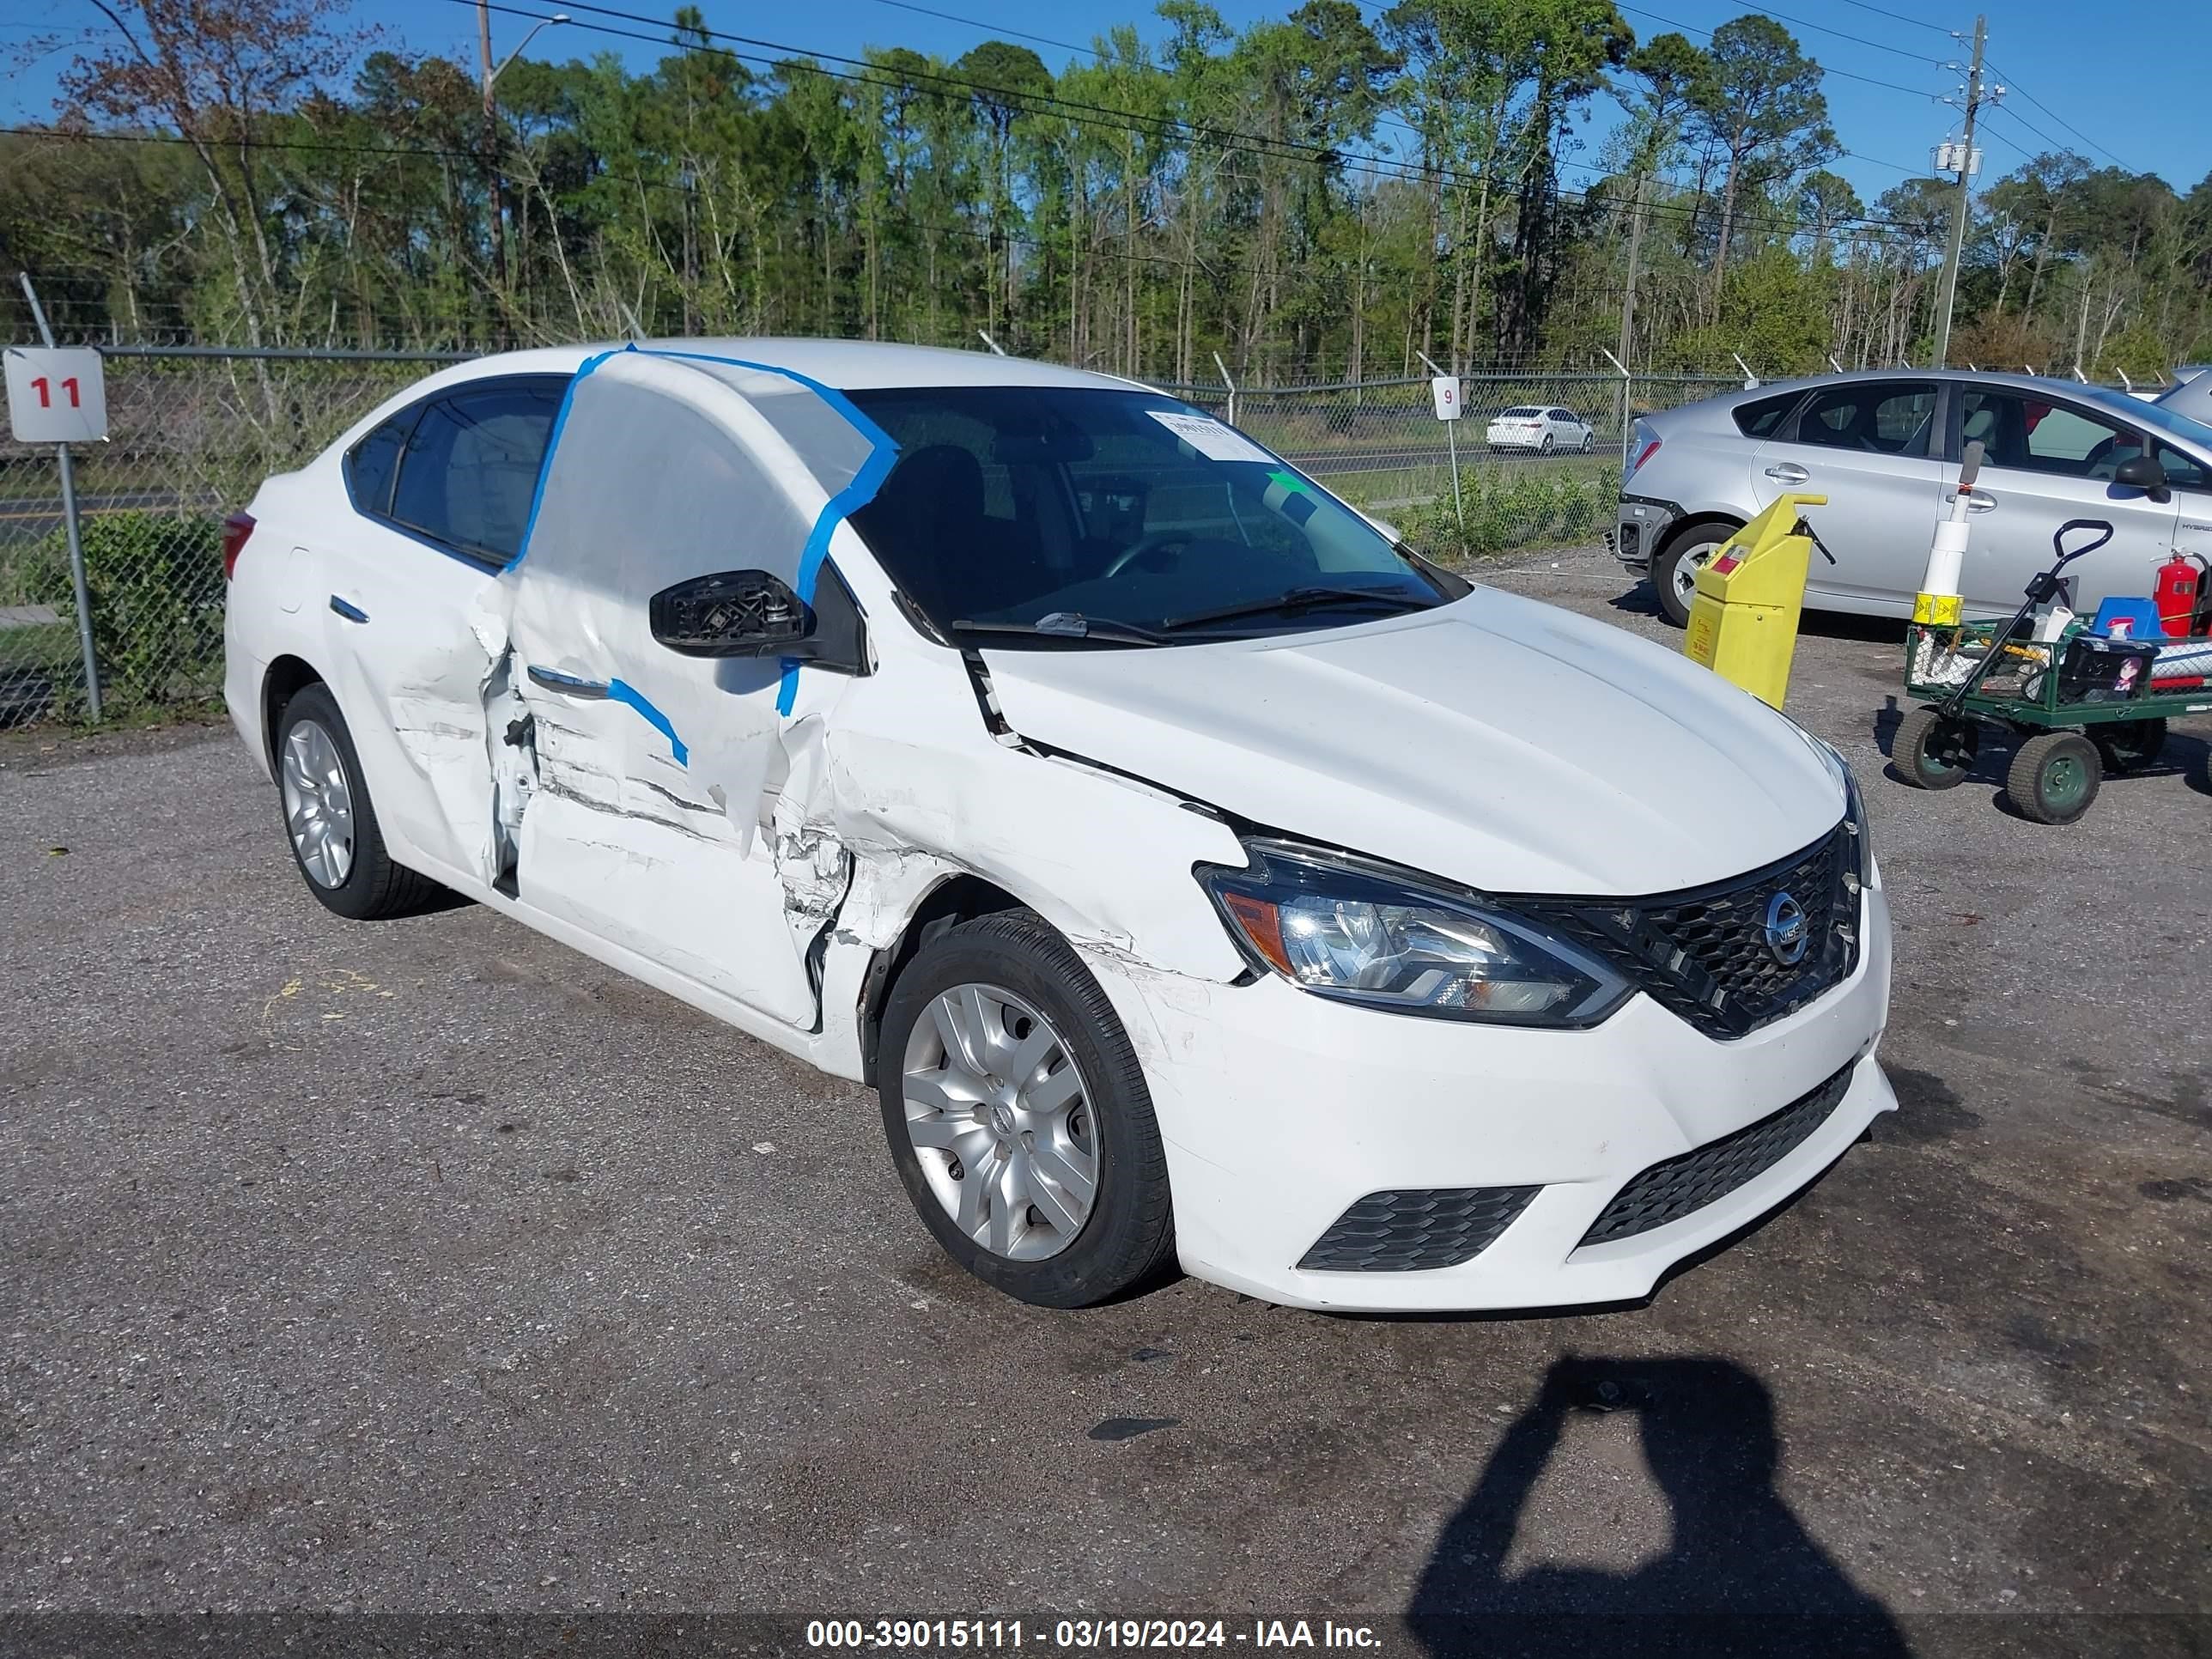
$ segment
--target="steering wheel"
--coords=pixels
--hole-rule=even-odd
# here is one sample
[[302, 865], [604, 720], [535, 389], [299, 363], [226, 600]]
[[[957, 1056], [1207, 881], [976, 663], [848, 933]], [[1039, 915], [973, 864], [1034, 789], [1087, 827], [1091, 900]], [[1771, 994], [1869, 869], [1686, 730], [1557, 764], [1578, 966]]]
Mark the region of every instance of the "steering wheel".
[[1160, 531], [1144, 536], [1114, 558], [1102, 573], [1100, 579], [1109, 579], [1118, 575], [1128, 566], [1149, 553], [1170, 547], [1184, 550], [1196, 538], [1191, 532], [1177, 531]]

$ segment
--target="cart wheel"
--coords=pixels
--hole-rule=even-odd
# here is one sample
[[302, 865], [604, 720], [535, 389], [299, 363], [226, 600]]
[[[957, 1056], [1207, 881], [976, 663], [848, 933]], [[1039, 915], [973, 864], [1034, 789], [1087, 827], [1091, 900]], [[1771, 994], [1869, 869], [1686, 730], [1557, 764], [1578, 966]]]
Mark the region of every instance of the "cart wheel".
[[2007, 775], [2007, 793], [2014, 809], [2031, 821], [2049, 824], [2070, 823], [2083, 816], [2096, 798], [2103, 772], [2096, 746], [2077, 732], [2044, 732], [2024, 744], [2014, 756]]
[[1944, 790], [1960, 784], [1971, 770], [1978, 751], [1978, 734], [1974, 723], [1926, 708], [1914, 708], [1904, 714], [1892, 745], [1892, 756], [1905, 781], [1927, 790]]
[[2118, 775], [2139, 770], [2157, 762], [2166, 738], [2167, 725], [2163, 717], [2112, 723], [2097, 728], [2094, 741], [2106, 772]]

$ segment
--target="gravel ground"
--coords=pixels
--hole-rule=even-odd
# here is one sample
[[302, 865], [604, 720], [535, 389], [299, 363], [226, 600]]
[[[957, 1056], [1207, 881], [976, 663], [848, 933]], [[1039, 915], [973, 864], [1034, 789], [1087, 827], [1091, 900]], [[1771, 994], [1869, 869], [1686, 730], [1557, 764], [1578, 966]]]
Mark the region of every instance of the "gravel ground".
[[[1371, 1621], [1399, 1652], [1490, 1639], [1468, 1614], [1725, 1611], [1820, 1619], [1800, 1651], [2212, 1651], [2212, 1462], [2204, 1298], [2212, 1274], [2212, 1122], [2203, 1001], [2207, 725], [2176, 732], [2165, 772], [2114, 782], [2081, 824], [2039, 829], [2001, 809], [1995, 767], [1949, 794], [1920, 794], [1884, 775], [1899, 653], [1893, 630], [1815, 623], [1800, 646], [1790, 712], [1844, 749], [1864, 781], [1899, 930], [1894, 1018], [1883, 1055], [1904, 1108], [1800, 1200], [1631, 1310], [1540, 1319], [1365, 1320], [1279, 1310], [1191, 1280], [1095, 1312], [1048, 1315], [996, 1297], [941, 1258], [899, 1192], [869, 1099], [477, 907], [368, 927], [329, 917], [298, 886], [268, 791], [225, 732], [73, 742], [17, 732], [0, 748], [0, 1610], [730, 1611], [789, 1615], [1299, 1613]], [[1671, 637], [1596, 550], [1501, 568], [1497, 581], [1656, 637]]]

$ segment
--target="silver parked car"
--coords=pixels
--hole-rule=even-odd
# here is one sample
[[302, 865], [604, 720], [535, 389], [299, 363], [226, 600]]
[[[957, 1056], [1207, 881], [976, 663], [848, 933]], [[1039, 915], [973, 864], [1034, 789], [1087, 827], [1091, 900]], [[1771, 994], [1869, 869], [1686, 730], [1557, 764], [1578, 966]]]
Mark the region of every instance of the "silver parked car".
[[2052, 532], [2071, 518], [2110, 520], [2116, 534], [2102, 550], [2075, 568], [2076, 606], [2151, 591], [2154, 569], [2176, 545], [2212, 555], [2212, 427], [2116, 390], [2028, 376], [1937, 370], [1893, 370], [1770, 385], [1638, 419], [1632, 434], [1613, 548], [1626, 567], [1651, 579], [1661, 609], [1678, 624], [1686, 621], [1697, 569], [1748, 519], [1787, 490], [1826, 494], [1831, 504], [1811, 517], [1826, 556], [1815, 553], [1806, 601], [1808, 608], [1908, 617], [1965, 443], [1981, 441], [1986, 459], [1971, 502], [1972, 529], [1961, 583], [1970, 615], [2002, 616], [2015, 607], [2028, 577], [2050, 562]]

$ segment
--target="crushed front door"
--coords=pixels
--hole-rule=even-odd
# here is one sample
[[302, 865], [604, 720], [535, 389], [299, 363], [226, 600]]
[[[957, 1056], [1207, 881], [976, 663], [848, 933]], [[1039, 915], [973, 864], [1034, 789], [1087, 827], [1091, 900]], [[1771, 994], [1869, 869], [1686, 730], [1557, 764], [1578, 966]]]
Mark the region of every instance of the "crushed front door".
[[498, 781], [494, 880], [519, 900], [781, 1020], [811, 1028], [819, 1017], [812, 963], [849, 882], [850, 858], [806, 812], [826, 792], [820, 769], [823, 712], [843, 681], [765, 658], [699, 659], [676, 653], [651, 637], [648, 604], [654, 592], [696, 575], [763, 569], [809, 598], [830, 532], [872, 486], [874, 439], [834, 394], [760, 366], [630, 349], [589, 363], [570, 389], [522, 556], [498, 584], [509, 651], [485, 689]]

